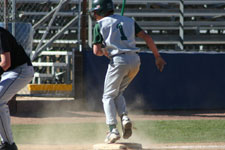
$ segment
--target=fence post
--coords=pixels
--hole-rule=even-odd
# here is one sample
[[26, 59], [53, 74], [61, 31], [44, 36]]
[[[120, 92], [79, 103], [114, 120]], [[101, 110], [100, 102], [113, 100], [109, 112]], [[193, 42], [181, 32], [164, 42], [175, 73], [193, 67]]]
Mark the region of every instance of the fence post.
[[180, 10], [179, 9], [180, 13], [180, 15], [179, 19], [180, 17], [179, 22], [180, 20], [179, 29], [179, 35], [180, 39], [179, 48], [182, 50], [184, 50], [184, 1], [182, 0], [180, 0], [180, 2], [179, 6]]
[[82, 10], [83, 14], [82, 12], [81, 25], [81, 38], [82, 42], [81, 40], [82, 44], [81, 42], [82, 46], [82, 50], [84, 48], [87, 48], [86, 39], [86, 22], [87, 24], [86, 17], [87, 12], [86, 14], [87, 11], [86, 8], [87, 10], [87, 0], [83, 0], [82, 6]]
[[[88, 43], [89, 47], [92, 47], [92, 19], [89, 15], [88, 17]], [[89, 1], [89, 9], [91, 9], [92, 5], [92, 1], [90, 0]]]
[[[10, 110], [10, 114], [15, 114], [17, 112], [17, 108], [16, 95], [14, 95], [10, 101], [9, 100], [8, 105]], [[8, 30], [8, 21], [9, 17], [7, 16], [9, 16], [8, 11], [8, 0], [4, 0], [4, 28]]]
[[15, 0], [12, 0], [12, 13], [11, 11], [12, 15], [12, 33], [14, 36], [15, 38], [16, 34], [16, 4]]
[[8, 0], [4, 0], [4, 28], [7, 29], [8, 29]]
[[[84, 85], [83, 62], [83, 52], [86, 48], [87, 47], [86, 42], [86, 16], [87, 0], [83, 0], [82, 5], [82, 9], [81, 24], [81, 28], [77, 28], [80, 29], [81, 42], [81, 44], [79, 40], [78, 43], [78, 50], [74, 50], [73, 53], [73, 70], [74, 68], [73, 75], [73, 93], [74, 99], [82, 99], [83, 103], [85, 101], [84, 94]], [[80, 39], [78, 36], [78, 40]]]

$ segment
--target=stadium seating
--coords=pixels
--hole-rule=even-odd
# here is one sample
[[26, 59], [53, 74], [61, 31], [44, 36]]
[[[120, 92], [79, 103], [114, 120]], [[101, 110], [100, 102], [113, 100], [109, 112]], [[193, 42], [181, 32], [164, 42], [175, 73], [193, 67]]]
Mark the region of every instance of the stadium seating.
[[[162, 50], [167, 51], [171, 50], [180, 51], [214, 51], [223, 52], [225, 48], [225, 21], [224, 23], [225, 15], [225, 0], [127, 0], [124, 15], [135, 19], [142, 28], [151, 35], [160, 51]], [[34, 51], [40, 42], [47, 44], [47, 45], [44, 51], [67, 51], [72, 52], [73, 48], [78, 49], [78, 45], [79, 41], [78, 37], [80, 33], [78, 32], [79, 28], [78, 23], [68, 26], [61, 35], [56, 37], [52, 43], [48, 44], [51, 38], [58, 33], [63, 31], [60, 30], [67, 25], [72, 19], [78, 15], [79, 9], [79, 0], [71, 0], [62, 4], [62, 6], [53, 22], [49, 27], [49, 22], [52, 17], [50, 17], [41, 24], [37, 25], [38, 21], [44, 17], [46, 17], [56, 9], [60, 1], [58, 0], [20, 0], [16, 2], [16, 21], [21, 22], [27, 22], [32, 23], [33, 27], [35, 27], [33, 46]], [[43, 62], [52, 63], [48, 60], [55, 60], [55, 56], [46, 53], [39, 56], [38, 60], [33, 61], [36, 68], [47, 68], [42, 70], [44, 72], [36, 72], [34, 83], [49, 83], [53, 82], [51, 77], [56, 73], [47, 73], [47, 70], [51, 70], [50, 66], [44, 66]], [[113, 0], [115, 4], [115, 13], [120, 14], [123, 0]], [[137, 44], [143, 51], [147, 49], [143, 40], [137, 39]], [[58, 63], [65, 63], [65, 56], [63, 53]], [[58, 73], [62, 72], [62, 70], [68, 67], [64, 66], [56, 66], [60, 68]], [[71, 81], [63, 78], [61, 82], [71, 82]], [[91, 23], [91, 25], [86, 27], [88, 33], [88, 28], [93, 27], [94, 23]], [[44, 40], [41, 39], [46, 32], [48, 33]], [[89, 35], [91, 35], [92, 30], [89, 30]]]

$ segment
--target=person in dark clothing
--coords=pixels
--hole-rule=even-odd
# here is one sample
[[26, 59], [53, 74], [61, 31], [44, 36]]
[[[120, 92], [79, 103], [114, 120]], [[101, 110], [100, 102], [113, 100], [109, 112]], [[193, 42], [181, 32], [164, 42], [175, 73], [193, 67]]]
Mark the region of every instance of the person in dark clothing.
[[9, 108], [7, 104], [9, 100], [11, 100], [14, 95], [31, 81], [34, 75], [34, 70], [30, 59], [25, 52], [24, 48], [20, 45], [9, 31], [1, 27], [0, 28], [0, 59], [1, 57], [0, 66], [0, 74], [1, 78], [0, 83], [0, 133], [2, 141], [1, 145], [0, 150], [18, 150], [13, 138], [10, 120], [10, 115]]

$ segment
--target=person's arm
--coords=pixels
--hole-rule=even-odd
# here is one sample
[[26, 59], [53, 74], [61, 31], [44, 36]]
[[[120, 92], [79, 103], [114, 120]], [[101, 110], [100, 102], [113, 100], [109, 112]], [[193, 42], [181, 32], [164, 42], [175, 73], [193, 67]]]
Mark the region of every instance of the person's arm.
[[10, 69], [11, 63], [10, 52], [6, 52], [0, 55], [1, 57], [0, 68], [1, 66], [0, 71], [0, 75], [4, 73], [3, 72], [7, 70], [9, 67]]
[[160, 57], [160, 53], [159, 55], [158, 50], [154, 42], [150, 36], [142, 30], [143, 31], [140, 31], [137, 35], [137, 37], [142, 38], [146, 43], [148, 47], [153, 53], [155, 57], [155, 58]]
[[100, 28], [99, 24], [96, 24], [94, 28], [93, 37], [93, 53], [97, 56], [102, 56], [104, 55], [108, 57], [108, 53], [103, 47], [102, 49], [103, 45], [103, 38], [100, 32]]
[[151, 50], [153, 53], [155, 58], [155, 62], [157, 67], [160, 71], [161, 72], [163, 71], [164, 67], [164, 66], [166, 63], [162, 57], [161, 57], [155, 44], [150, 35], [149, 35], [142, 30], [142, 31], [139, 32], [135, 35], [138, 37], [143, 39], [146, 43], [150, 51]]
[[106, 48], [102, 48], [102, 44], [94, 44], [93, 47], [93, 53], [97, 56], [104, 56], [109, 57], [108, 52], [104, 49]]
[[0, 30], [3, 32], [0, 32], [0, 59], [1, 57], [0, 66], [0, 75], [4, 73], [4, 71], [9, 70], [7, 69], [11, 67], [11, 55], [10, 57], [11, 43], [9, 42], [10, 40], [9, 41], [10, 37], [10, 33], [7, 32], [3, 30], [4, 31]]
[[97, 56], [103, 56], [103, 52], [101, 48], [102, 46], [102, 44], [94, 44], [93, 47], [93, 53]]

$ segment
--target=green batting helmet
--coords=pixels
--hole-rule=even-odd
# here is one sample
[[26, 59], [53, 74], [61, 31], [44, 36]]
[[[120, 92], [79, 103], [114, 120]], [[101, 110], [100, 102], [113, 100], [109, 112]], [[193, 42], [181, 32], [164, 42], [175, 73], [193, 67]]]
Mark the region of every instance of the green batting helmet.
[[112, 0], [92, 0], [92, 8], [88, 11], [90, 12], [94, 12], [94, 11], [98, 14], [96, 15], [102, 16], [106, 16], [108, 12], [112, 11], [114, 10], [114, 6]]

